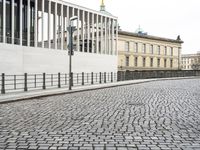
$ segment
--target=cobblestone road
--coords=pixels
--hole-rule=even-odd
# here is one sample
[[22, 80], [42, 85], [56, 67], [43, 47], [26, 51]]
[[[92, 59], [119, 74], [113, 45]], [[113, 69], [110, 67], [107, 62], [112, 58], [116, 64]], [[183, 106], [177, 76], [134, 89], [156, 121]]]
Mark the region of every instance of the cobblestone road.
[[69, 149], [74, 150], [78, 149], [83, 150], [137, 150], [157, 150], [161, 149], [166, 150], [172, 149], [177, 150], [181, 149], [186, 150], [194, 149], [195, 150], [200, 150], [200, 80], [196, 79], [190, 79], [186, 80], [178, 80], [151, 82], [142, 84], [119, 87], [64, 95], [43, 98], [0, 105], [0, 149], [62, 149], [64, 150]]

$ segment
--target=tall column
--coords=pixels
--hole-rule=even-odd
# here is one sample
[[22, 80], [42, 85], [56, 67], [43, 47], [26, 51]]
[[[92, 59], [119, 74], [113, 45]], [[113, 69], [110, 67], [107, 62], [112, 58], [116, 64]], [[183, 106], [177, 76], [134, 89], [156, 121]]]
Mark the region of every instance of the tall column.
[[105, 29], [104, 34], [104, 46], [105, 54], [107, 54], [107, 18], [105, 16], [104, 21], [104, 31]]
[[103, 16], [101, 16], [101, 53], [103, 53]]
[[61, 4], [61, 50], [63, 50], [63, 4]]
[[27, 46], [30, 46], [30, 0], [27, 0]]
[[51, 0], [49, 0], [48, 7], [48, 48], [51, 48]]
[[111, 21], [110, 20], [112, 19], [108, 18], [108, 54], [111, 54], [111, 24], [110, 26], [111, 22], [110, 24]]
[[55, 20], [54, 25], [54, 37], [55, 49], [57, 49], [57, 4], [55, 1], [55, 12], [54, 13], [55, 17], [54, 22]]
[[92, 13], [92, 53], [95, 53], [94, 46], [94, 13]]
[[37, 10], [38, 6], [38, 0], [35, 0], [35, 14], [33, 15], [35, 15], [34, 19], [35, 17], [34, 24], [34, 46], [37, 47], [37, 45], [38, 41], [37, 43], [38, 37], [37, 39], [38, 33], [38, 27], [37, 29], [38, 25], [37, 26], [38, 22], [38, 16], [37, 18], [38, 11], [37, 13], [38, 9]]
[[111, 23], [112, 29], [112, 35], [111, 38], [112, 36], [111, 49], [111, 55], [115, 54], [114, 53], [114, 20], [113, 18]]
[[[65, 8], [67, 7], [65, 6], [63, 6], [63, 48], [65, 51], [66, 47], [65, 38], [66, 38], [65, 34], [66, 28], [66, 14], [67, 12]], [[65, 10], [65, 11], [64, 12], [64, 10]]]
[[89, 52], [89, 48], [90, 38], [90, 13], [88, 11], [87, 16], [87, 52]]
[[80, 11], [81, 10], [77, 9], [77, 18], [78, 16], [77, 25], [77, 44], [76, 48], [77, 46], [77, 51], [80, 51], [79, 47], [80, 49], [80, 45], [79, 40], [80, 42], [79, 37], [80, 32], [79, 29], [79, 23], [80, 15]]
[[20, 45], [22, 45], [22, 38], [23, 40], [22, 33], [22, 4], [23, 0], [20, 0]]
[[42, 48], [44, 48], [44, 1], [46, 0], [42, 0], [42, 18], [41, 16], [42, 22], [42, 29], [41, 33], [42, 37], [41, 41], [42, 43]]
[[83, 10], [82, 17], [82, 52], [84, 52], [84, 48], [85, 40], [84, 42], [85, 38], [84, 40], [85, 36], [84, 38], [85, 30], [84, 32], [85, 24], [84, 26], [85, 18], [85, 12]]
[[14, 44], [14, 17], [15, 19], [14, 12], [14, 0], [12, 0], [12, 16], [11, 14], [12, 18], [11, 16], [12, 20], [11, 22], [12, 24], [12, 30], [11, 28], [12, 32], [11, 30], [12, 35], [12, 39], [11, 37], [12, 41], [12, 44]]
[[99, 52], [99, 24], [98, 19], [99, 21], [99, 15], [97, 13], [96, 18], [96, 50], [98, 54]]
[[6, 0], [3, 0], [3, 43], [6, 43]]

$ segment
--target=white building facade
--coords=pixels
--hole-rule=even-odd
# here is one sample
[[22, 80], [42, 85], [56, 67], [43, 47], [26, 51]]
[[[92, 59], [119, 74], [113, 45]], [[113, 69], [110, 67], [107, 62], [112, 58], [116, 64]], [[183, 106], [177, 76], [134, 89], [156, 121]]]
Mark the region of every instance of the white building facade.
[[0, 73], [12, 74], [31, 73], [56, 73], [60, 72], [64, 73], [68, 73], [69, 59], [67, 46], [69, 42], [69, 34], [68, 29], [71, 17], [77, 16], [77, 21], [74, 21], [74, 26], [76, 26], [76, 30], [73, 37], [75, 48], [74, 56], [72, 56], [72, 72], [76, 73], [83, 72], [117, 72], [117, 40], [118, 34], [117, 21], [117, 17], [98, 11], [91, 10], [86, 8], [63, 1], [57, 0], [0, 0]]

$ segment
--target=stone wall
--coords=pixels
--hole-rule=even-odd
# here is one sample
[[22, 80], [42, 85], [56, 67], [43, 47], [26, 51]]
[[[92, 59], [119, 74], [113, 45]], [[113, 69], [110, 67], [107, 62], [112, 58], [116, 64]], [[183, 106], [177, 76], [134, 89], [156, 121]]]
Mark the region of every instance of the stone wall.
[[162, 78], [179, 77], [185, 77], [196, 76], [200, 76], [200, 70], [153, 70], [149, 71], [125, 71], [127, 72], [122, 71], [118, 71], [118, 81], [131, 80], [137, 79], [141, 79], [158, 78]]

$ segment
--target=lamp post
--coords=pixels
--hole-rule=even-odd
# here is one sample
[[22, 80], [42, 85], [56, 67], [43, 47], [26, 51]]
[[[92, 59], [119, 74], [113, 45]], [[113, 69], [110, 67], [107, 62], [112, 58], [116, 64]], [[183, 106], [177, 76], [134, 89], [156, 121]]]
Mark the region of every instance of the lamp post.
[[72, 21], [76, 20], [79, 18], [76, 16], [70, 18], [70, 23], [68, 28], [67, 29], [69, 32], [69, 41], [68, 48], [69, 52], [68, 50], [69, 60], [69, 90], [73, 89], [71, 88], [72, 86], [72, 79], [73, 81], [72, 76], [72, 55], [74, 54], [73, 47], [73, 33], [75, 30], [76, 29], [75, 26], [72, 26]]

